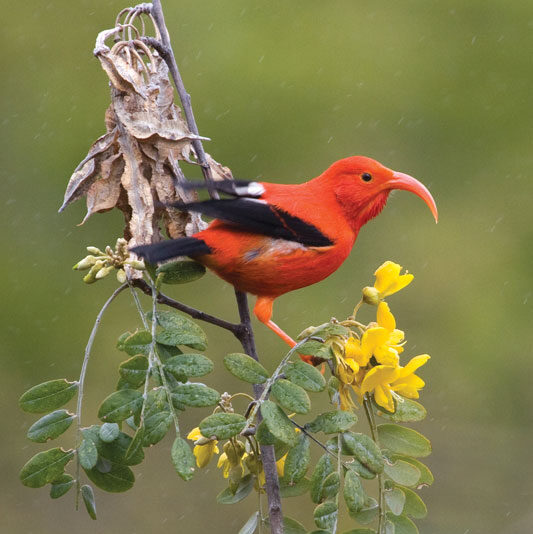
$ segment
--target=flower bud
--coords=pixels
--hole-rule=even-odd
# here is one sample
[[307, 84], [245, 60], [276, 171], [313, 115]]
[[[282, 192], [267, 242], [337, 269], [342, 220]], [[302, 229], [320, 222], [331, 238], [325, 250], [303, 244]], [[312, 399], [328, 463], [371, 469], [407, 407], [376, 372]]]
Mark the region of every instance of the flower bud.
[[114, 270], [114, 266], [110, 265], [112, 266], [103, 267], [96, 273], [95, 277], [97, 280], [101, 279], [105, 277], [109, 274]]
[[139, 270], [145, 270], [146, 268], [144, 261], [128, 259], [125, 263], [129, 265], [133, 268]]
[[119, 269], [116, 276], [119, 283], [123, 284], [124, 283], [127, 281], [127, 277], [125, 272], [123, 269]]
[[232, 466], [239, 465], [241, 461], [241, 459], [245, 452], [245, 448], [243, 444], [239, 441], [233, 442], [229, 441], [224, 445], [223, 449], [227, 456], [228, 460]]
[[246, 457], [244, 461], [250, 473], [257, 475], [262, 471], [263, 467], [260, 457], [259, 459], [255, 454], [251, 454]]
[[101, 270], [104, 265], [104, 261], [98, 260], [91, 268], [89, 272], [82, 280], [86, 283], [93, 283], [96, 281], [96, 277], [97, 273]]
[[96, 259], [93, 255], [89, 255], [84, 258], [77, 263], [77, 264], [73, 266], [73, 270], [84, 270], [88, 269], [93, 266], [96, 262], [97, 261]]
[[377, 289], [374, 287], [368, 286], [362, 289], [363, 301], [368, 304], [376, 306], [380, 303], [379, 293]]
[[313, 326], [309, 326], [309, 327], [305, 329], [299, 334], [298, 333], [297, 339], [300, 340], [310, 336], [311, 335], [312, 335], [317, 328], [318, 327]]
[[87, 249], [87, 250], [90, 254], [97, 255], [103, 255], [103, 252], [99, 249], [96, 247], [92, 246], [88, 246]]

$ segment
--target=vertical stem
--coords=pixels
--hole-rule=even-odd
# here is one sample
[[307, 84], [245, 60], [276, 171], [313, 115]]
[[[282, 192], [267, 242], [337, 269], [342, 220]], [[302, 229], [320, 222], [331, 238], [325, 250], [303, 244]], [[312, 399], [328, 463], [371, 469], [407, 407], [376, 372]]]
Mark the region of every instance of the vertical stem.
[[[115, 290], [105, 303], [98, 314], [87, 343], [79, 379], [76, 415], [77, 422], [76, 441], [76, 451], [81, 443], [81, 427], [82, 405], [84, 390], [84, 386], [86, 374], [91, 352], [95, 337], [104, 313], [113, 300], [125, 289], [128, 287], [128, 284], [123, 284]], [[78, 509], [80, 489], [80, 468], [79, 453], [76, 457], [76, 509]]]
[[[384, 490], [384, 481], [382, 473], [377, 475], [378, 485], [378, 502], [379, 506], [378, 525], [378, 529], [377, 534], [385, 534], [385, 526], [386, 518], [385, 513]], [[374, 416], [374, 410], [368, 394], [365, 394], [363, 403], [370, 429], [372, 437], [377, 446], [381, 449], [377, 432], [377, 428]]]
[[[260, 447], [266, 484], [266, 490], [268, 501], [270, 526], [272, 534], [283, 534], [284, 530], [282, 509], [278, 475], [275, 457], [274, 447], [262, 445]], [[257, 361], [259, 360], [257, 353], [251, 322], [246, 293], [241, 292], [236, 290], [235, 292], [241, 324], [243, 325], [243, 332], [240, 338], [241, 343], [245, 352]], [[263, 392], [263, 386], [257, 384], [253, 386], [255, 399], [259, 399]], [[259, 410], [256, 417], [259, 423], [261, 420], [261, 414]]]

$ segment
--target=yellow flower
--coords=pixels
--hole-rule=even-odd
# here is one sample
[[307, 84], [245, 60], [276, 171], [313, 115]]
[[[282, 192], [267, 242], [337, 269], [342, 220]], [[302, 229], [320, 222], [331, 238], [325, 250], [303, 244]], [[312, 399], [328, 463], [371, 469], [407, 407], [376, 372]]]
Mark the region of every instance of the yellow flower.
[[188, 434], [187, 438], [193, 441], [197, 441], [200, 440], [200, 444], [195, 445], [193, 452], [195, 456], [198, 467], [202, 468], [208, 465], [214, 454], [218, 454], [219, 450], [217, 446], [217, 440], [208, 440], [201, 434], [200, 430], [197, 426]]
[[378, 291], [380, 298], [384, 298], [404, 288], [413, 280], [414, 276], [407, 273], [400, 276], [401, 266], [391, 261], [385, 261], [374, 273], [376, 278], [374, 286]]
[[[276, 465], [278, 477], [283, 477], [284, 473], [284, 467], [287, 455], [286, 453], [285, 455], [280, 458], [276, 463]], [[260, 472], [258, 475], [258, 482], [260, 487], [262, 487], [266, 484], [266, 479], [265, 474], [263, 469], [262, 468]]]
[[385, 365], [379, 365], [370, 369], [363, 379], [361, 386], [361, 394], [373, 392], [376, 403], [390, 412], [394, 412], [393, 392], [397, 393], [409, 398], [419, 398], [418, 390], [422, 388], [425, 384], [423, 380], [414, 374], [417, 369], [426, 363], [430, 356], [426, 354], [414, 357], [405, 367], [397, 367]]
[[225, 452], [222, 453], [219, 458], [217, 463], [217, 467], [222, 469], [224, 478], [228, 478], [230, 473], [231, 468], [239, 466], [243, 469], [243, 462], [248, 455], [245, 451], [244, 445], [238, 441], [235, 443], [228, 441], [224, 447]]

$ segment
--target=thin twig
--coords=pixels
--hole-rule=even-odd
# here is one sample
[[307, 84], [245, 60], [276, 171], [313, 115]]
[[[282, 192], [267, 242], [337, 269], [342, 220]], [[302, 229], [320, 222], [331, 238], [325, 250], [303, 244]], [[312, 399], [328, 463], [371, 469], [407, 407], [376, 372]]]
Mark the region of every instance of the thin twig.
[[[165, 52], [166, 58], [162, 53], [162, 56], [168, 66], [182, 104], [183, 109], [187, 122], [189, 128], [193, 134], [199, 135], [198, 129], [193, 112], [191, 104], [191, 98], [186, 90], [174, 56], [167, 27], [165, 23], [164, 16], [160, 0], [153, 0], [152, 5], [152, 14], [154, 18], [161, 35], [161, 39]], [[210, 194], [211, 198], [218, 198], [218, 195], [213, 185], [213, 178], [211, 169], [207, 161], [207, 158], [201, 140], [197, 139], [191, 141], [194, 149]]]
[[[77, 438], [76, 449], [78, 449], [81, 443], [81, 426], [82, 404], [83, 399], [85, 378], [87, 369], [94, 340], [103, 316], [106, 310], [111, 303], [122, 291], [128, 287], [127, 283], [117, 288], [108, 299], [103, 306], [97, 316], [86, 346], [78, 386], [78, 393], [76, 413], [77, 423], [77, 429], [76, 436]], [[79, 454], [77, 454], [76, 465], [76, 509], [78, 509], [80, 489], [80, 467]]]
[[[157, 302], [168, 306], [183, 312], [196, 319], [201, 320], [230, 331], [239, 339], [242, 334], [243, 326], [239, 324], [232, 323], [225, 320], [196, 309], [173, 299], [167, 296], [162, 293], [158, 292], [157, 297]], [[147, 295], [151, 295], [152, 290], [150, 286], [145, 280], [139, 279], [131, 280], [133, 286], [137, 287]]]

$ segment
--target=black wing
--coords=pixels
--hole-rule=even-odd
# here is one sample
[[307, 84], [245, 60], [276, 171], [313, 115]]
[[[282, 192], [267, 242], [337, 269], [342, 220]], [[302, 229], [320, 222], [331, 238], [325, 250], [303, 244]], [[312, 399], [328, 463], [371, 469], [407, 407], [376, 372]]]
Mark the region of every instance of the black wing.
[[200, 202], [171, 204], [179, 210], [198, 212], [239, 226], [246, 230], [268, 236], [300, 243], [307, 246], [320, 247], [330, 246], [334, 243], [315, 226], [277, 207], [270, 205], [263, 201], [243, 198], [235, 199], [211, 200]]

